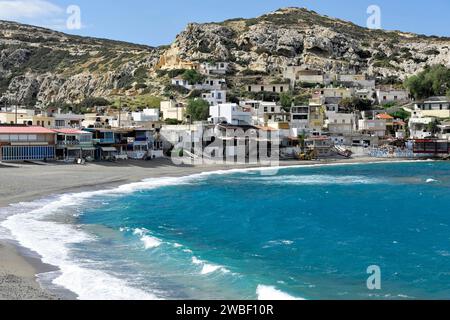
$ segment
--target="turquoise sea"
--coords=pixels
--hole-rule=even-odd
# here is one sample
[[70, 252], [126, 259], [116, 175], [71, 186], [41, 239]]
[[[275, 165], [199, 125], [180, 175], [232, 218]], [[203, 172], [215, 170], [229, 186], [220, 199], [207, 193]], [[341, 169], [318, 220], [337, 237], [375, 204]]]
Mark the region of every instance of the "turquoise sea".
[[[188, 177], [154, 179], [110, 190], [67, 195], [10, 208], [16, 212], [1, 223], [22, 245], [39, 253], [45, 262], [59, 266], [61, 272], [42, 275], [43, 279], [72, 290], [82, 299], [106, 298], [123, 299], [443, 299], [450, 299], [450, 162], [412, 162], [351, 165], [316, 166], [282, 169], [275, 175], [266, 175], [264, 171], [236, 171], [197, 175]], [[373, 264], [381, 268], [381, 290], [370, 291], [367, 287], [367, 268]]]

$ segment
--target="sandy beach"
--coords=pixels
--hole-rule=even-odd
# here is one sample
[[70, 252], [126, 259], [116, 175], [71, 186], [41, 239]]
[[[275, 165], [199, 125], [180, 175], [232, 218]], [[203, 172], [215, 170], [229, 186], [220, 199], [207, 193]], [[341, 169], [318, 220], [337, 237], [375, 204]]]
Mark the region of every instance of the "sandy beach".
[[[21, 164], [0, 164], [0, 208], [6, 207], [11, 204], [39, 199], [54, 195], [73, 192], [104, 189], [151, 178], [184, 176], [204, 172], [255, 167], [259, 166], [240, 165], [176, 166], [169, 160], [145, 161], [129, 161], [114, 163], [94, 163], [83, 166], [56, 164], [43, 165]], [[24, 254], [24, 250], [10, 241], [0, 240], [0, 299], [69, 299], [74, 297], [47, 292], [40, 286], [36, 279], [36, 275], [43, 272], [52, 271], [51, 266], [44, 266], [37, 258]], [[337, 163], [359, 163], [393, 161], [401, 161], [392, 159], [356, 158], [350, 159], [306, 162], [296, 161], [281, 162], [280, 166], [292, 166]]]

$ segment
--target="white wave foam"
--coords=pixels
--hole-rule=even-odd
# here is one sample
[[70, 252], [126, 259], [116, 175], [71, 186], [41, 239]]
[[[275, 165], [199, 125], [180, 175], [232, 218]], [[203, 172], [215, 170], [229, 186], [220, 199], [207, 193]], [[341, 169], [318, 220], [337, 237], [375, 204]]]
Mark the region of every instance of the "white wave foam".
[[158, 300], [157, 295], [129, 286], [126, 281], [115, 277], [103, 271], [89, 268], [79, 261], [74, 260], [69, 249], [72, 245], [95, 240], [96, 239], [79, 230], [75, 226], [42, 220], [54, 213], [60, 208], [72, 205], [79, 205], [79, 200], [87, 196], [86, 194], [76, 195], [63, 195], [58, 200], [45, 203], [36, 201], [33, 211], [31, 205], [25, 205], [25, 212], [9, 216], [1, 225], [11, 231], [12, 236], [23, 246], [29, 248], [40, 255], [44, 263], [56, 266], [60, 269], [59, 275], [53, 280], [54, 284], [64, 287], [77, 294], [79, 299], [85, 300], [104, 299]]
[[427, 184], [439, 182], [437, 180], [430, 178], [431, 179], [427, 179], [426, 182]]
[[195, 257], [192, 258], [192, 263], [195, 265], [201, 266], [202, 268], [200, 273], [201, 275], [205, 275], [213, 273], [219, 271], [223, 273], [230, 273], [230, 271], [222, 266], [210, 264]]
[[158, 239], [154, 237], [148, 236], [143, 236], [141, 239], [141, 240], [144, 244], [145, 249], [149, 249], [154, 248], [161, 246], [162, 242]]
[[343, 185], [366, 184], [375, 184], [381, 182], [378, 180], [373, 178], [369, 178], [361, 176], [344, 176], [322, 175], [285, 175], [287, 176], [264, 177], [255, 178], [255, 177], [249, 179], [254, 180], [264, 183], [273, 185], [275, 184], [290, 185]]
[[156, 248], [162, 245], [162, 240], [150, 235], [148, 230], [144, 228], [138, 228], [134, 229], [133, 234], [139, 236], [141, 241], [143, 242], [144, 246], [145, 249], [149, 249]]
[[282, 300], [280, 301], [289, 300], [304, 300], [306, 299], [298, 298], [294, 297], [288, 294], [276, 289], [276, 288], [271, 286], [259, 285], [257, 288], [256, 292], [258, 299], [258, 300], [265, 301], [273, 301]]

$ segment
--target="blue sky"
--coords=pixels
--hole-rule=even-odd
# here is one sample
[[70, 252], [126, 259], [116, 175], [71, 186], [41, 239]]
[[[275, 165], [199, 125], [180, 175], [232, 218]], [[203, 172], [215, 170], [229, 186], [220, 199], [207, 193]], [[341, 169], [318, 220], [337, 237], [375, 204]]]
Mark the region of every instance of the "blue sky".
[[[368, 16], [366, 12], [369, 5], [375, 4], [381, 8], [382, 28], [392, 30], [399, 30], [431, 35], [450, 36], [450, 23], [448, 17], [450, 10], [450, 1], [446, 0], [411, 1], [399, 0], [239, 0], [135, 0], [0, 0], [0, 19], [15, 21], [48, 27], [70, 33], [132, 42], [151, 45], [170, 44], [179, 32], [183, 30], [188, 22], [201, 22], [222, 21], [226, 19], [240, 17], [255, 17], [278, 8], [291, 6], [304, 7], [314, 10], [319, 13], [351, 21], [365, 27]], [[81, 28], [76, 30], [67, 29], [66, 19], [70, 16], [66, 13], [68, 5], [77, 5], [81, 10]]]

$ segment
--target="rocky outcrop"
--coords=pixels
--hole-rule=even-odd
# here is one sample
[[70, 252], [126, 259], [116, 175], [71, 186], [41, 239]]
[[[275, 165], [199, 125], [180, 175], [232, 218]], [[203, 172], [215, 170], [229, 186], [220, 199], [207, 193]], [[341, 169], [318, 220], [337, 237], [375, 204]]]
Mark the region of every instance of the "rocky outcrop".
[[[158, 58], [160, 51], [150, 47], [108, 40], [72, 36], [46, 29], [14, 23], [0, 21], [0, 100], [12, 103], [17, 103], [29, 106], [36, 105], [44, 105], [54, 102], [62, 102], [74, 103], [79, 102], [88, 97], [108, 97], [115, 93], [127, 94], [136, 82], [145, 83], [149, 81], [142, 70], [151, 70]], [[140, 69], [140, 77], [136, 76]]]
[[306, 9], [294, 8], [287, 8], [253, 19], [241, 19], [226, 21], [222, 23], [191, 24], [177, 38], [171, 48], [172, 54], [195, 61], [215, 60], [220, 61], [226, 60], [233, 61], [237, 70], [247, 69], [272, 73], [278, 72], [288, 65], [304, 65], [312, 68], [340, 72], [362, 72], [377, 76], [395, 76], [402, 79], [423, 69], [426, 65], [439, 64], [450, 65], [450, 39], [446, 38], [428, 37], [405, 33], [366, 29], [347, 22], [319, 15]]

